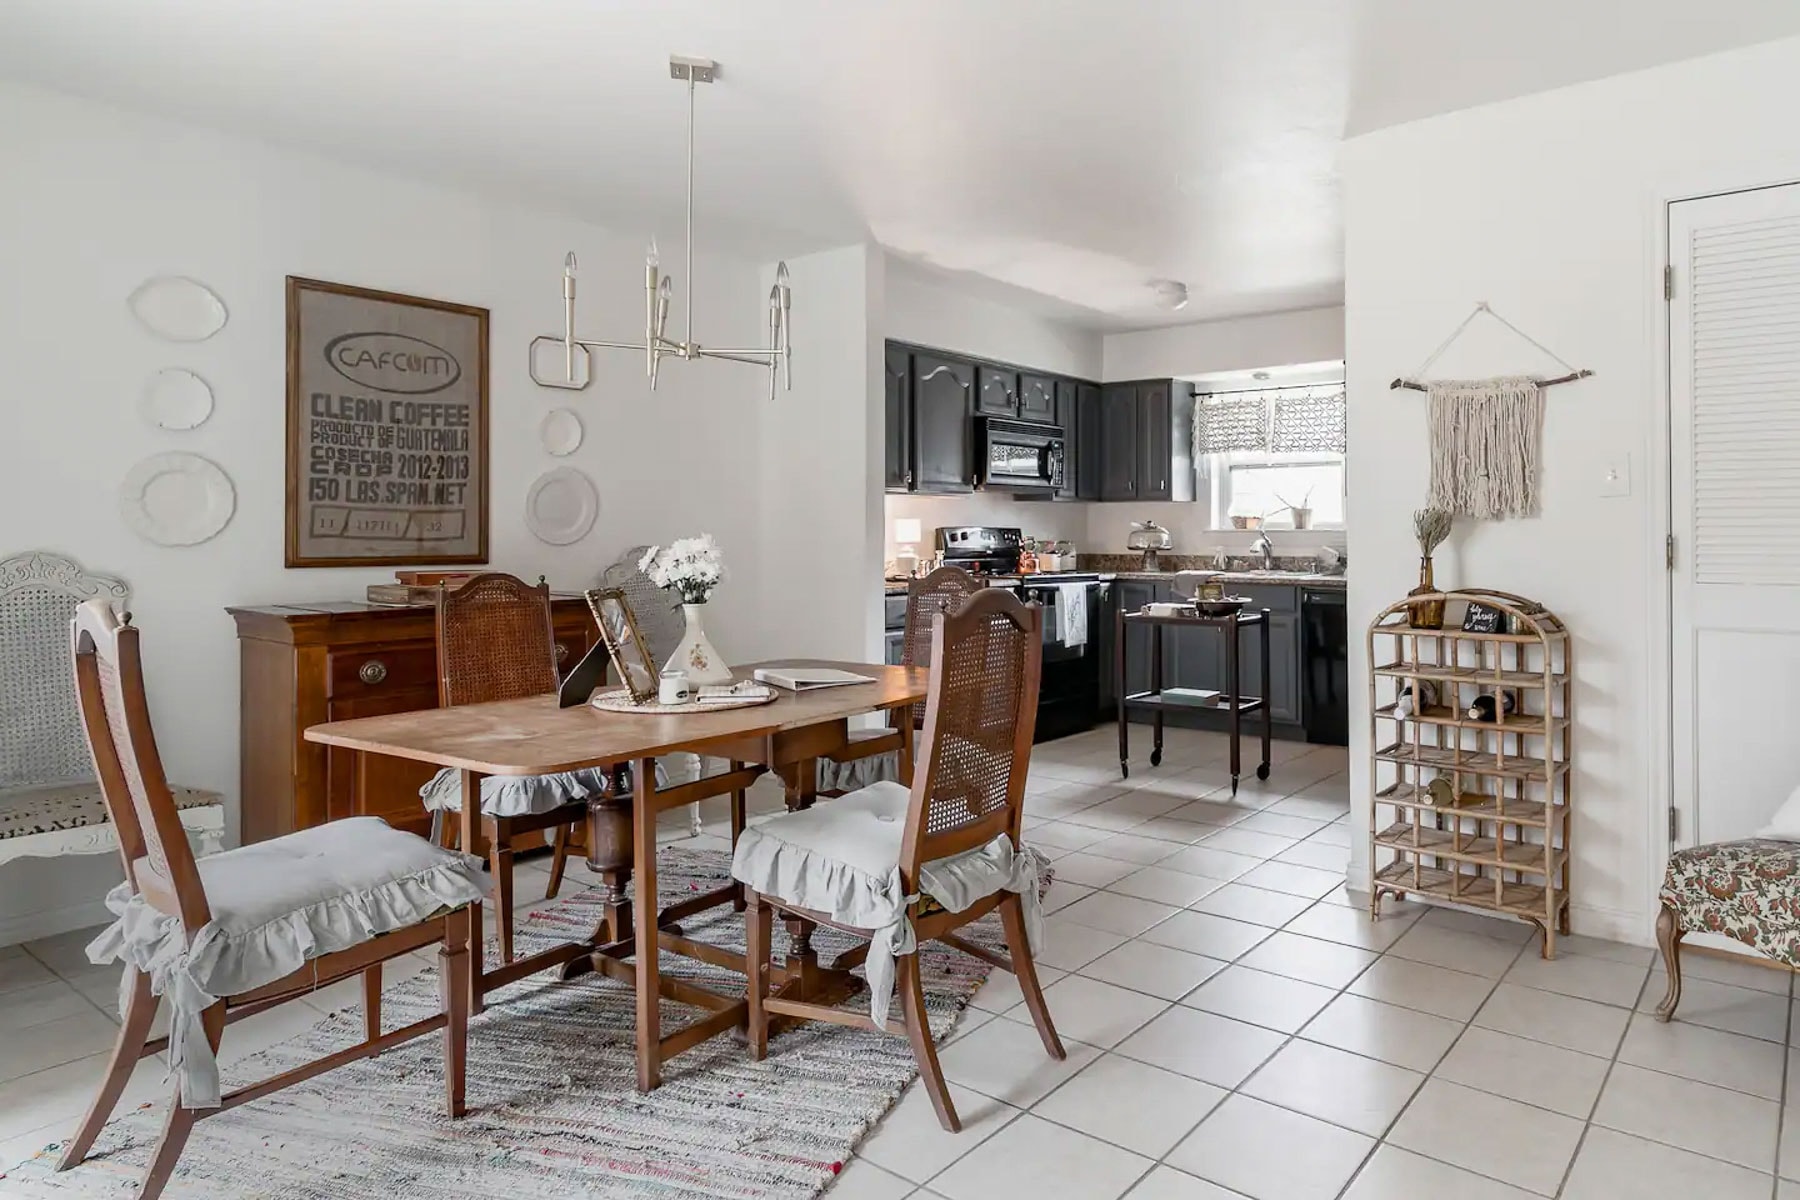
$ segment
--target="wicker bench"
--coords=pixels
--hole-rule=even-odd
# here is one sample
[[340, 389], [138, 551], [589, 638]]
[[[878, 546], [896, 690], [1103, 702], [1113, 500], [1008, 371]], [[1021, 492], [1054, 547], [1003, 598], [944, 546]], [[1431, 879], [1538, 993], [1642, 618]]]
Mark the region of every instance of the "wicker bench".
[[[120, 580], [89, 574], [70, 559], [46, 553], [26, 553], [0, 561], [0, 864], [21, 858], [111, 852], [118, 845], [92, 767], [74, 696], [69, 641], [70, 621], [79, 602], [96, 597], [121, 607], [129, 600], [129, 589]], [[173, 789], [183, 824], [203, 855], [220, 849], [225, 821], [219, 794], [179, 786]]]
[[1665, 1023], [1672, 1018], [1681, 995], [1680, 948], [1686, 933], [1707, 933], [1731, 938], [1788, 967], [1800, 967], [1800, 843], [1763, 837], [1704, 845], [1677, 851], [1671, 856], [1659, 894], [1661, 905], [1656, 930], [1668, 980], [1667, 992], [1655, 1015]]

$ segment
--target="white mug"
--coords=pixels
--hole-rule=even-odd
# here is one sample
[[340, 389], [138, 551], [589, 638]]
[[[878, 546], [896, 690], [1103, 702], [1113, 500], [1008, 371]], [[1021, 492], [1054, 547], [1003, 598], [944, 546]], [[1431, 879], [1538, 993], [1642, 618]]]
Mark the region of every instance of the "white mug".
[[661, 672], [658, 696], [660, 702], [664, 704], [678, 704], [687, 703], [692, 697], [692, 693], [687, 675], [680, 670], [671, 669]]

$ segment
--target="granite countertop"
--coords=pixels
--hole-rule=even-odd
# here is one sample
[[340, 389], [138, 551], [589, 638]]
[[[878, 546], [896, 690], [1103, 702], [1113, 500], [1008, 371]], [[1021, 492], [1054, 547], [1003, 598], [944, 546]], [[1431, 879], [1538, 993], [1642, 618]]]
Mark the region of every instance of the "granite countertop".
[[[1271, 574], [1252, 571], [1208, 571], [1196, 573], [1227, 584], [1263, 586], [1301, 586], [1322, 590], [1345, 590], [1347, 586], [1346, 576], [1342, 574], [1330, 575], [1313, 572], [1281, 571]], [[1129, 570], [1110, 573], [1109, 578], [1117, 579], [1164, 582], [1172, 582], [1177, 575], [1176, 571], [1156, 571]]]

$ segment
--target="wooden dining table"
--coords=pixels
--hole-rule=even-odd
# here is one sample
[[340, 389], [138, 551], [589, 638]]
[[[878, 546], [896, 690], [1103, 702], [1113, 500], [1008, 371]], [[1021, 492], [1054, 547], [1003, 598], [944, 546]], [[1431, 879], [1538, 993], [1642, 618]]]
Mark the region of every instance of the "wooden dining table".
[[[726, 904], [743, 905], [736, 882], [658, 910], [656, 859], [658, 814], [731, 789], [746, 788], [766, 771], [781, 777], [790, 810], [809, 806], [816, 796], [816, 762], [851, 742], [851, 718], [886, 711], [895, 728], [907, 727], [910, 707], [927, 696], [927, 668], [787, 659], [733, 668], [744, 679], [758, 666], [826, 666], [869, 677], [874, 682], [787, 693], [766, 705], [688, 714], [611, 712], [583, 704], [562, 709], [555, 695], [358, 718], [311, 726], [305, 739], [334, 747], [450, 767], [460, 772], [462, 847], [476, 845], [482, 778], [493, 775], [533, 776], [598, 767], [631, 768], [631, 868], [634, 878], [629, 904], [610, 904], [590, 937], [486, 968], [479, 904], [473, 914], [471, 1002], [481, 1012], [488, 992], [540, 971], [559, 967], [565, 979], [592, 969], [629, 982], [635, 987], [637, 1084], [646, 1093], [660, 1084], [663, 1061], [747, 1022], [747, 1003], [660, 973], [660, 953], [665, 950], [743, 972], [744, 955], [683, 935], [679, 921]], [[846, 969], [855, 958], [822, 967], [812, 949], [810, 924], [790, 924], [790, 952], [773, 977], [785, 997], [829, 1003], [855, 989]], [[657, 787], [655, 759], [686, 751], [729, 762], [727, 775]], [[705, 1015], [667, 1036], [660, 1029], [659, 996], [700, 1008]], [[619, 798], [610, 794], [590, 802], [590, 856], [600, 841], [595, 825]]]

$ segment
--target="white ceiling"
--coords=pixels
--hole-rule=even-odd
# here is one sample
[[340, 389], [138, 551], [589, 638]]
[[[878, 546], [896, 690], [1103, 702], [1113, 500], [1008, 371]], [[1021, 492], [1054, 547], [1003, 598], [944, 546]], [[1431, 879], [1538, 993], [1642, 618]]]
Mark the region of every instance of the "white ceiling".
[[[701, 243], [767, 258], [871, 236], [900, 256], [1089, 327], [1118, 329], [1341, 302], [1343, 232], [1334, 157], [1344, 135], [1800, 31], [1795, 0], [921, 0], [311, 0], [9, 0], [0, 7], [0, 74], [659, 235], [664, 248], [679, 244], [684, 98], [666, 72], [669, 52], [718, 58], [722, 78], [699, 94], [698, 202]], [[1164, 276], [1188, 283], [1192, 302], [1178, 314], [1155, 310], [1148, 283]]]

